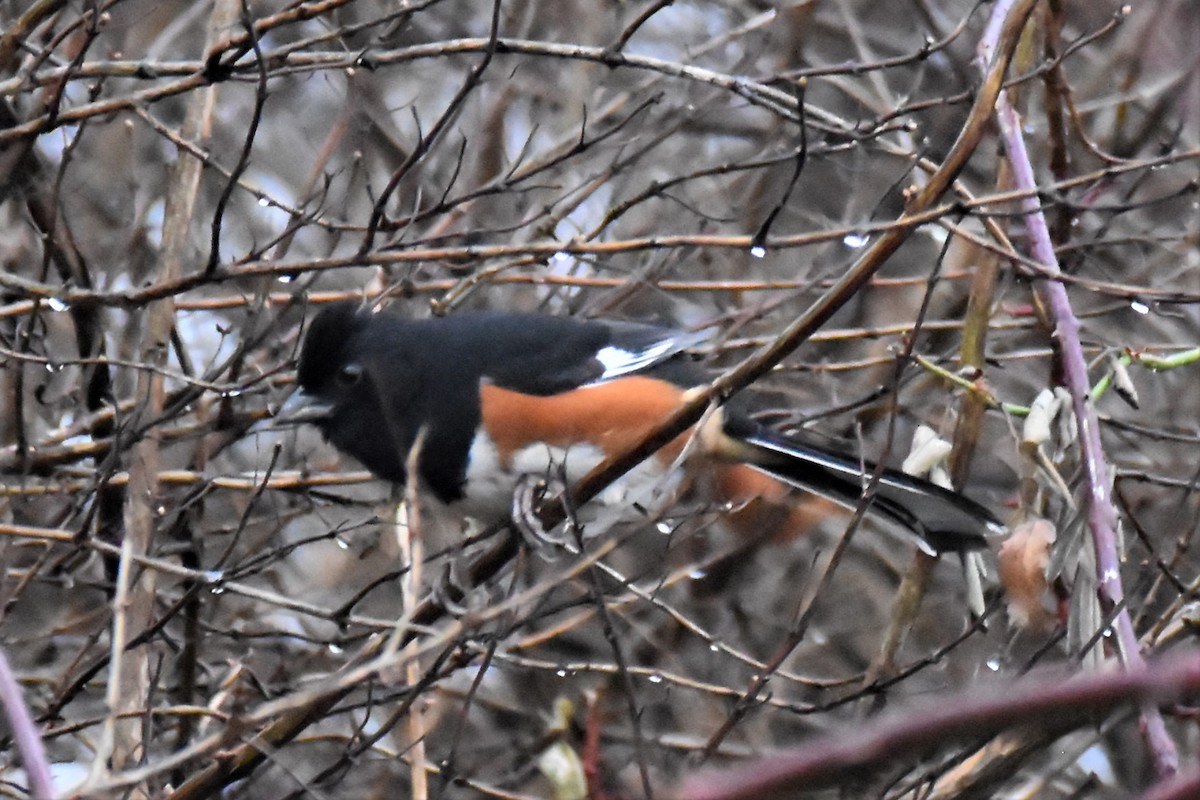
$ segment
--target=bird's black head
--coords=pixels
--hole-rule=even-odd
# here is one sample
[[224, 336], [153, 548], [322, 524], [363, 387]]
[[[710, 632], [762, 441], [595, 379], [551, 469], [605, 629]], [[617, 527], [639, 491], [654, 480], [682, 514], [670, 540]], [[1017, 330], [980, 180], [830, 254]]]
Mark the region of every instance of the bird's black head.
[[314, 423], [336, 448], [360, 461], [379, 477], [398, 482], [405, 480], [402, 455], [411, 444], [403, 425], [407, 384], [403, 338], [393, 328], [402, 321], [392, 315], [372, 316], [353, 302], [340, 302], [323, 310], [313, 319], [303, 343], [298, 369], [299, 387], [277, 414], [277, 424]]
[[313, 320], [306, 334], [299, 363], [297, 376], [300, 387], [308, 393], [332, 402], [341, 391], [351, 389], [362, 380], [363, 368], [355, 351], [355, 343], [369, 323], [369, 317], [359, 311], [357, 304], [351, 301], [342, 301], [322, 310]]

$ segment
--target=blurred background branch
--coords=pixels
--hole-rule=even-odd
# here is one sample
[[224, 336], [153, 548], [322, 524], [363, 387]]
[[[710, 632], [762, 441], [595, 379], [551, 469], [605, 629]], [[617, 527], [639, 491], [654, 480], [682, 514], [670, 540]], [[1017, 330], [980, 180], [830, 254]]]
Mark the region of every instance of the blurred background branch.
[[[666, 796], [694, 773], [696, 752], [722, 767], [807, 741], [847, 747], [866, 718], [932, 695], [985, 692], [1037, 667], [1087, 673], [1123, 655], [1184, 648], [1195, 630], [1200, 294], [1200, 10], [1186, 0], [1137, 5], [1023, 2], [988, 83], [975, 61], [995, 8], [969, 0], [741, 2], [216, 2], [14, 2], [0, 6], [0, 640], [43, 740], [56, 792], [129, 789], [139, 794], [365, 797], [427, 782], [431, 796]], [[423, 569], [409, 575], [392, 530], [391, 492], [307, 431], [280, 433], [262, 425], [290, 388], [299, 333], [314, 307], [349, 296], [382, 301], [411, 316], [497, 308], [613, 316], [712, 332], [694, 355], [718, 377], [767, 347], [742, 373], [762, 420], [897, 465], [919, 425], [951, 440], [950, 482], [1008, 518], [1015, 536], [981, 561], [985, 619], [972, 617], [962, 572], [945, 559], [927, 562], [868, 526], [840, 551], [849, 518], [814, 509], [811, 535], [789, 543], [735, 541], [696, 503], [630, 521], [575, 553], [547, 545], [500, 548], [488, 530], [423, 512]], [[1169, 705], [1148, 748], [1129, 706], [1028, 731], [1023, 738], [950, 742], [837, 784], [845, 795], [1102, 797], [1178, 790], [1158, 781], [1168, 744], [1193, 753], [1194, 713]], [[374, 657], [405, 614], [401, 586], [428, 611], [391, 660]], [[1111, 481], [1112, 518], [1098, 551], [1085, 531]], [[16, 751], [9, 746], [0, 777], [30, 788]], [[1004, 87], [1010, 112], [998, 121], [991, 98]], [[1070, 310], [1079, 334], [1064, 339], [1061, 313]]]

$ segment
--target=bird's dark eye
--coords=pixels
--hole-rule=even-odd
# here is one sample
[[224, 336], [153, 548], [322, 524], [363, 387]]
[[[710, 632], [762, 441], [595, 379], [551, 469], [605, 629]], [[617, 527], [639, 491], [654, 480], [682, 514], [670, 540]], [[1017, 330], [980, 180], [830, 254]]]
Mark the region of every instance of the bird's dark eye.
[[362, 375], [362, 367], [358, 364], [353, 363], [343, 366], [338, 372], [336, 378], [338, 383], [343, 386], [353, 386], [360, 382]]

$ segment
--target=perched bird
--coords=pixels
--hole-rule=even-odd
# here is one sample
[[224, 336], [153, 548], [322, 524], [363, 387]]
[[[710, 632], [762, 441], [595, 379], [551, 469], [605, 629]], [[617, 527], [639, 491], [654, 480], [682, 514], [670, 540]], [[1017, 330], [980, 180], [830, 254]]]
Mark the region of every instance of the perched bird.
[[[688, 388], [704, 383], [683, 353], [698, 337], [669, 329], [634, 323], [500, 312], [454, 314], [443, 318], [411, 319], [392, 313], [369, 313], [350, 301], [324, 308], [313, 320], [304, 339], [298, 370], [299, 387], [277, 414], [277, 424], [313, 423], [339, 451], [356, 458], [379, 478], [399, 483], [406, 481], [406, 462], [423, 429], [417, 460], [420, 482], [436, 499], [471, 516], [496, 518], [511, 511], [513, 490], [522, 476], [564, 472], [569, 482], [580, 477], [608, 455], [633, 445], [679, 406]], [[671, 471], [687, 473], [714, 500], [728, 506], [731, 526], [750, 535], [769, 525], [771, 535], [794, 536], [813, 524], [812, 511], [795, 502], [792, 488], [810, 492], [852, 509], [858, 505], [872, 467], [856, 459], [776, 433], [727, 407], [708, 421], [696, 443], [686, 449], [691, 434], [681, 435], [627, 477], [625, 482], [646, 483]], [[878, 484], [869, 511], [894, 530], [910, 535], [928, 552], [975, 549], [1004, 528], [987, 509], [968, 498], [918, 478], [886, 468]]]

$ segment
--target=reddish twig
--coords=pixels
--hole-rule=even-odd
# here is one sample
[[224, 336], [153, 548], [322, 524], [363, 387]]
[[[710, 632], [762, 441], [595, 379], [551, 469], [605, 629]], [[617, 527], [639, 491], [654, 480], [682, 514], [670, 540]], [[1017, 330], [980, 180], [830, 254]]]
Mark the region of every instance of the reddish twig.
[[[1128, 671], [1144, 671], [1145, 665], [1127, 607], [1121, 579], [1117, 529], [1117, 511], [1113, 501], [1112, 482], [1100, 432], [1100, 424], [1090, 398], [1091, 384], [1079, 334], [1080, 326], [1063, 283], [1045, 279], [1036, 285], [1053, 324], [1054, 335], [1061, 350], [1062, 372], [1076, 419], [1087, 500], [1087, 518], [1095, 550], [1099, 600], [1104, 614], [1113, 616], [1113, 624], [1123, 661]], [[1000, 93], [996, 103], [996, 112], [1015, 187], [1026, 192], [1020, 202], [1033, 256], [1053, 275], [1059, 272], [1058, 262], [1048, 226], [1036, 193], [1037, 183], [1021, 129], [1021, 119], [1004, 92]], [[1178, 770], [1178, 753], [1156, 708], [1143, 710], [1143, 731], [1159, 776], [1170, 776]], [[998, 28], [995, 23], [1006, 10], [1007, 3], [999, 3], [994, 10], [993, 22], [980, 45], [981, 56], [987, 57], [994, 49]]]

